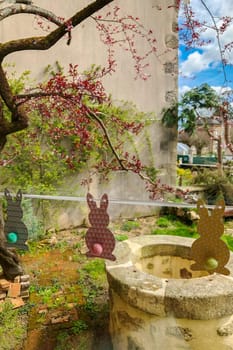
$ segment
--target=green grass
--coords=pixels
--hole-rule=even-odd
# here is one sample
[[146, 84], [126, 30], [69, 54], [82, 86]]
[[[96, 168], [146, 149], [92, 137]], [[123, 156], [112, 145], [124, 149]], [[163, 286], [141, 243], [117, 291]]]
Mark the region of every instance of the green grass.
[[160, 227], [167, 227], [171, 226], [171, 218], [169, 217], [161, 217], [157, 219], [156, 224]]
[[[151, 232], [151, 234], [156, 235], [169, 235], [185, 237], [193, 238], [197, 238], [200, 236], [197, 232], [197, 228], [196, 224], [188, 225], [185, 224], [178, 220], [177, 219], [176, 217], [172, 215], [167, 215], [169, 216], [164, 216], [159, 218], [156, 222], [156, 223], [158, 227], [154, 228]], [[225, 234], [220, 238], [227, 244], [229, 250], [233, 251], [233, 237], [229, 235]]]
[[130, 232], [131, 230], [139, 228], [140, 226], [139, 222], [133, 220], [129, 220], [129, 221], [124, 222], [121, 227], [121, 230], [124, 231]]
[[151, 234], [158, 235], [172, 235], [177, 236], [194, 238], [198, 238], [199, 236], [196, 231], [196, 230], [190, 227], [178, 227], [176, 228], [169, 228], [165, 230], [166, 229], [162, 228], [154, 229], [151, 233]]
[[102, 259], [98, 259], [98, 258], [96, 259], [92, 259], [87, 262], [83, 267], [82, 269], [85, 274], [89, 274], [87, 275], [92, 279], [96, 281], [102, 281], [104, 275], [105, 278], [105, 261]]
[[157, 221], [156, 223], [158, 227], [154, 228], [151, 232], [151, 234], [156, 235], [172, 235], [184, 237], [188, 237], [195, 238], [199, 237], [195, 224], [189, 225], [184, 224], [180, 221], [174, 216], [169, 215], [169, 216], [160, 217]]
[[120, 242], [123, 241], [127, 240], [128, 239], [128, 235], [124, 234], [117, 234], [116, 236], [115, 234], [115, 239]]
[[12, 304], [9, 302], [5, 302], [2, 307], [0, 314], [0, 340], [1, 338], [0, 347], [1, 350], [10, 350], [14, 349], [18, 347], [22, 344], [23, 340], [26, 336], [26, 326], [23, 321], [22, 315], [20, 315], [19, 311], [12, 308]]
[[233, 251], [233, 237], [229, 235], [226, 235], [226, 234], [222, 236], [222, 239], [227, 245], [230, 250]]

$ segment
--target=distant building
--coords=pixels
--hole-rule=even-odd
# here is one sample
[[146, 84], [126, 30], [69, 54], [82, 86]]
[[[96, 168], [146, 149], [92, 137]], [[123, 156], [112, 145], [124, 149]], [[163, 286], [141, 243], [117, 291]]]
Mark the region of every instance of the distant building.
[[179, 142], [177, 144], [177, 153], [180, 155], [189, 155], [190, 151], [190, 147], [187, 145], [183, 143]]
[[[221, 144], [222, 148], [223, 156], [232, 158], [232, 154], [226, 146], [225, 142], [224, 127], [223, 123], [219, 116], [214, 115], [210, 118], [208, 118], [207, 122], [207, 126], [209, 130], [214, 136], [215, 137], [220, 137], [221, 139]], [[216, 154], [217, 152], [217, 141], [213, 138], [208, 136], [207, 132], [204, 127], [204, 123], [202, 121], [198, 121], [197, 123], [197, 127], [196, 134], [197, 135], [201, 132], [205, 132], [207, 137], [208, 137], [209, 141], [207, 146], [203, 148], [203, 154]], [[229, 137], [232, 141], [233, 122], [232, 121], [228, 121], [229, 130]]]

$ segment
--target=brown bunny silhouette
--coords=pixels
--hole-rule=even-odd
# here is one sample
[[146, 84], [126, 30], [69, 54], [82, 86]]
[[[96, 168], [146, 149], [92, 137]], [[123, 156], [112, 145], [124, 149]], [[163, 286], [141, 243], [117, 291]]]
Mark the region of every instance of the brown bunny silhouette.
[[224, 231], [224, 226], [222, 218], [225, 209], [225, 205], [224, 200], [220, 200], [217, 202], [215, 207], [212, 211], [211, 215], [209, 215], [208, 210], [205, 206], [203, 200], [198, 200], [197, 205], [198, 213], [200, 217], [197, 227], [197, 230], [200, 236], [192, 245], [191, 250], [191, 257], [195, 262], [191, 267], [192, 270], [206, 270], [210, 273], [216, 272], [227, 275], [231, 272], [225, 267], [230, 257], [230, 253], [229, 250], [224, 242], [220, 238]]
[[99, 209], [97, 206], [92, 195], [89, 192], [87, 195], [87, 202], [90, 209], [89, 218], [90, 224], [92, 225], [87, 231], [85, 238], [86, 244], [89, 250], [87, 253], [87, 256], [91, 257], [98, 257], [107, 259], [111, 260], [115, 260], [116, 258], [112, 253], [115, 247], [115, 241], [114, 236], [110, 230], [107, 227], [109, 223], [109, 217], [107, 213], [108, 201], [107, 194], [104, 194], [101, 199]]

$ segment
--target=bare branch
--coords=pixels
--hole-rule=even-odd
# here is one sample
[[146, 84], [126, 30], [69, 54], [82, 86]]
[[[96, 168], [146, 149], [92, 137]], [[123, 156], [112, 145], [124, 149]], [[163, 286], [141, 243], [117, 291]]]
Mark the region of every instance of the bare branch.
[[44, 18], [53, 23], [59, 26], [60, 25], [64, 23], [64, 21], [63, 21], [52, 12], [34, 5], [29, 5], [15, 4], [15, 5], [7, 7], [1, 10], [0, 11], [0, 21], [1, 21], [6, 18], [17, 14], [21, 14], [23, 13], [28, 14], [32, 14], [37, 15]]
[[70, 27], [75, 27], [86, 19], [105, 6], [114, 0], [97, 0], [86, 7], [76, 13], [76, 14], [66, 21], [56, 29], [46, 36], [36, 37], [32, 37], [23, 39], [13, 40], [3, 44], [0, 44], [0, 61], [2, 61], [5, 57], [11, 53], [19, 51], [28, 50], [47, 50], [57, 43], [68, 31], [68, 23]]
[[221, 45], [220, 38], [219, 30], [216, 23], [215, 19], [212, 13], [209, 8], [203, 0], [201, 0], [202, 5], [204, 6], [210, 17], [213, 23], [215, 31], [216, 31], [216, 35], [218, 46], [219, 51], [221, 60], [222, 67], [223, 71], [224, 81], [227, 82], [227, 76], [224, 61], [225, 61], [224, 59], [222, 47]]
[[89, 109], [89, 115], [98, 123], [102, 130], [104, 134], [110, 148], [112, 152], [122, 169], [123, 170], [127, 171], [130, 170], [126, 168], [123, 163], [123, 162], [122, 158], [121, 160], [115, 149], [112, 143], [109, 134], [108, 136], [108, 132], [104, 124], [100, 118], [98, 117], [97, 113], [95, 113]]

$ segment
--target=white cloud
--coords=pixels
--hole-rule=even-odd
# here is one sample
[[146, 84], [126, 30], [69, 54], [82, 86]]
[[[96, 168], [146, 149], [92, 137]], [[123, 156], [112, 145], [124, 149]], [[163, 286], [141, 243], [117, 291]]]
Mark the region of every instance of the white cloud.
[[230, 92], [233, 90], [229, 87], [215, 86], [211, 86], [216, 92], [218, 95], [219, 95]]
[[[181, 74], [189, 78], [193, 77], [198, 73], [200, 73], [210, 68], [215, 68], [221, 62], [220, 47], [219, 49], [216, 33], [216, 31], [210, 28], [213, 27], [213, 22], [205, 7], [201, 4], [200, 0], [191, 0], [190, 4], [195, 13], [197, 18], [200, 22], [205, 21], [209, 27], [206, 31], [201, 34], [203, 39], [212, 41], [209, 44], [202, 46], [202, 52], [196, 51], [188, 55], [187, 59], [180, 64], [180, 68]], [[225, 16], [233, 16], [233, 6], [232, 1], [226, 0], [205, 0], [205, 3], [213, 15], [217, 25], [219, 26], [222, 22], [221, 23], [220, 17]], [[233, 24], [226, 29], [223, 35], [220, 35], [220, 40], [221, 48], [223, 48], [227, 43], [232, 42], [233, 34]], [[233, 52], [228, 52], [225, 57], [229, 63], [233, 63]]]
[[190, 91], [191, 88], [189, 86], [185, 85], [184, 85], [180, 87], [179, 90], [179, 98], [181, 98], [186, 92]]
[[181, 74], [186, 77], [191, 78], [197, 73], [209, 68], [211, 61], [208, 57], [206, 58], [205, 59], [205, 54], [202, 54], [197, 51], [196, 51], [192, 53], [191, 53], [185, 61], [181, 63], [180, 68]]
[[[232, 1], [228, 0], [206, 0], [204, 1], [208, 9], [217, 17], [227, 16], [231, 14], [233, 9], [232, 6]], [[207, 17], [207, 13], [205, 7], [201, 4], [200, 0], [190, 0], [190, 4], [196, 13], [198, 12], [198, 16], [199, 20], [208, 18]]]

